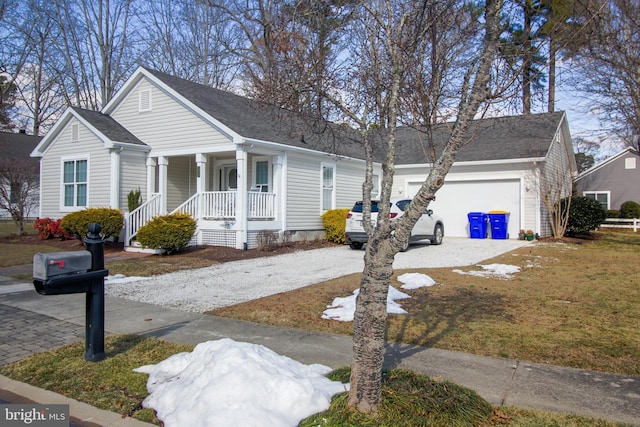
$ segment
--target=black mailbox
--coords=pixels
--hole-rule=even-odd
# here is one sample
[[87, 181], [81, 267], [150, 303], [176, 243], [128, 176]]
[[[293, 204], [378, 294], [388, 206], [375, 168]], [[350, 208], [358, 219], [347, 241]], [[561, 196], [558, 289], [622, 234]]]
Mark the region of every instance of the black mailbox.
[[80, 293], [86, 293], [86, 332], [85, 359], [89, 361], [99, 361], [104, 359], [104, 279], [108, 274], [108, 270], [104, 268], [104, 241], [100, 236], [101, 227], [94, 223], [89, 226], [89, 233], [85, 240], [85, 251], [64, 252], [44, 254], [39, 253], [34, 256], [33, 267], [33, 281], [36, 291], [43, 295], [56, 295]]
[[95, 271], [90, 271], [92, 266], [92, 253], [86, 250], [84, 251], [50, 253], [38, 253], [34, 255], [33, 264], [33, 271], [34, 285], [37, 292], [44, 295], [54, 295], [78, 293], [85, 293], [90, 291], [92, 280], [101, 279], [108, 275], [108, 270], [103, 269]]

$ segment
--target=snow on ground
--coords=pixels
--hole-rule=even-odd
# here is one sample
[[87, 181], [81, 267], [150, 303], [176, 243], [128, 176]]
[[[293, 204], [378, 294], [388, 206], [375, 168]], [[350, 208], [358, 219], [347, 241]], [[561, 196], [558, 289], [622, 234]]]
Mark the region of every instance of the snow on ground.
[[405, 283], [400, 287], [406, 290], [410, 290], [417, 289], [423, 287], [429, 287], [435, 285], [435, 281], [427, 275], [420, 273], [406, 273], [398, 276], [398, 281]]
[[237, 342], [227, 338], [198, 344], [191, 353], [178, 353], [155, 365], [145, 365], [133, 371], [148, 374], [147, 388], [150, 394], [143, 402], [144, 407], [153, 408], [166, 427], [230, 426], [296, 426], [303, 418], [328, 409], [333, 395], [348, 390], [348, 385], [329, 380], [325, 376], [331, 369], [320, 364], [306, 365], [276, 353], [260, 345]]
[[481, 277], [489, 277], [487, 276], [497, 277], [510, 278], [512, 274], [518, 273], [520, 270], [520, 268], [516, 266], [503, 264], [491, 264], [487, 265], [477, 265], [485, 270], [483, 271], [465, 271], [458, 269], [451, 270], [460, 274], [476, 276]]
[[[334, 299], [331, 305], [327, 306], [327, 310], [323, 311], [322, 318], [328, 320], [335, 320], [348, 322], [353, 321], [355, 312], [356, 300], [360, 290], [356, 289], [351, 296], [345, 297], [339, 297]], [[393, 314], [408, 314], [395, 300], [410, 298], [410, 296], [390, 286], [387, 298], [387, 312]]]

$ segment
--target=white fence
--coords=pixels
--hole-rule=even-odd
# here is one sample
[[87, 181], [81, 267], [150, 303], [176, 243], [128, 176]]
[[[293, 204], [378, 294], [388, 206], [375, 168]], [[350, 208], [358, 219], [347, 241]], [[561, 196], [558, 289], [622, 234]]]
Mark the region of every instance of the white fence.
[[640, 219], [636, 218], [630, 219], [608, 218], [601, 224], [600, 228], [616, 228], [633, 229], [634, 232], [637, 232], [640, 227]]

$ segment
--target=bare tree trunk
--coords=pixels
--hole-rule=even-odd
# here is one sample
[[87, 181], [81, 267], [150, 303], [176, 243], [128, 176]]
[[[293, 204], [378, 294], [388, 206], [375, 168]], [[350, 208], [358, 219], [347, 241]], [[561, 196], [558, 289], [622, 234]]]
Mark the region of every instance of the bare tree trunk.
[[531, 65], [533, 53], [531, 43], [531, 29], [532, 13], [530, 5], [530, 0], [525, 0], [523, 7], [524, 11], [523, 43], [524, 58], [522, 71], [523, 81], [522, 91], [523, 111], [523, 115], [528, 115], [531, 111], [531, 97], [532, 75], [533, 74]]
[[553, 36], [550, 36], [549, 45], [549, 71], [548, 94], [548, 112], [555, 112], [555, 100], [556, 78], [556, 60], [557, 50], [555, 41]]
[[[395, 140], [398, 94], [402, 80], [403, 66], [410, 61], [400, 56], [407, 51], [406, 46], [386, 46], [392, 72], [389, 88], [389, 123], [386, 156], [383, 166], [383, 177], [377, 224], [373, 230], [368, 229], [369, 212], [364, 208], [365, 227], [369, 235], [365, 257], [365, 264], [354, 319], [353, 356], [350, 393], [348, 402], [349, 406], [366, 413], [376, 412], [382, 401], [381, 390], [385, 342], [385, 332], [387, 315], [386, 304], [394, 257], [409, 237], [411, 230], [434, 196], [436, 191], [443, 185], [445, 177], [453, 163], [459, 148], [468, 142], [468, 132], [473, 120], [481, 105], [490, 99], [491, 66], [498, 46], [500, 13], [502, 8], [502, 0], [488, 0], [486, 4], [486, 30], [482, 49], [478, 62], [472, 65], [465, 76], [457, 118], [448, 142], [416, 196], [398, 224], [388, 221], [390, 192], [394, 173]], [[384, 29], [389, 32], [389, 27], [402, 26], [390, 24]], [[368, 155], [367, 164], [372, 163], [372, 158]], [[406, 28], [400, 28], [398, 32], [406, 31]], [[375, 16], [379, 22], [384, 20]]]

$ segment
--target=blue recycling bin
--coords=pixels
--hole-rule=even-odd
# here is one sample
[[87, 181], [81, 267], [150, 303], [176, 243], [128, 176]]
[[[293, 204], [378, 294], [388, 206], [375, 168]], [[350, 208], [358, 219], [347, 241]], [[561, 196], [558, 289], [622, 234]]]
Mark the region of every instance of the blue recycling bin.
[[468, 212], [469, 228], [470, 238], [475, 239], [485, 239], [487, 236], [487, 231], [488, 215], [484, 213], [478, 212]]
[[488, 215], [489, 216], [489, 220], [491, 232], [491, 239], [509, 239], [508, 230], [508, 221], [510, 213], [506, 211], [490, 211]]

